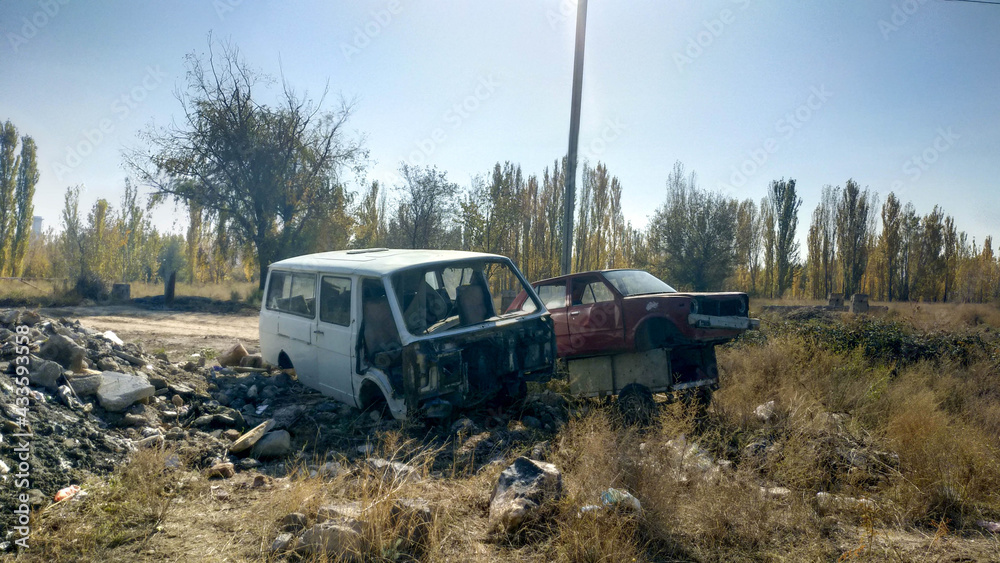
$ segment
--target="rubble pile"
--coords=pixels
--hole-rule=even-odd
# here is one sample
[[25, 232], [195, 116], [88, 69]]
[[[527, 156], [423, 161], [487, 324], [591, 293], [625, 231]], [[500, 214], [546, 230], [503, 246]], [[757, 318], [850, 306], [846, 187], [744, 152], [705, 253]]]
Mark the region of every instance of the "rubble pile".
[[[243, 368], [206, 367], [205, 357], [191, 357], [172, 363], [164, 353], [150, 354], [138, 344], [122, 342], [113, 332], [100, 333], [82, 326], [78, 320], [49, 318], [29, 309], [0, 310], [0, 432], [5, 436], [0, 446], [0, 476], [8, 485], [0, 489], [0, 504], [13, 507], [15, 496], [29, 491], [33, 507], [49, 504], [58, 490], [109, 474], [138, 448], [174, 446], [179, 458], [199, 469], [215, 468], [215, 474], [227, 474], [226, 463], [244, 468], [259, 466], [257, 459], [279, 458], [291, 452], [289, 429], [305, 408], [293, 406], [267, 410], [276, 397], [302, 389], [284, 372], [271, 377], [258, 357], [244, 353], [243, 363], [255, 365], [242, 374], [234, 370]], [[236, 453], [232, 447], [249, 428], [269, 419], [274, 430], [242, 440], [250, 446]], [[17, 447], [23, 442], [30, 450], [25, 486], [12, 486], [19, 472]], [[10, 512], [0, 516], [0, 525], [9, 526]], [[29, 372], [20, 378], [16, 367], [26, 364]]]

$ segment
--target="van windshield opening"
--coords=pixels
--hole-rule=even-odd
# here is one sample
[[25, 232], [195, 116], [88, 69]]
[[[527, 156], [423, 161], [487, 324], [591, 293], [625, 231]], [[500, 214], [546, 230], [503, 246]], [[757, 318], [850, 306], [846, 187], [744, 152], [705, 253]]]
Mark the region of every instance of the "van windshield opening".
[[391, 282], [407, 331], [414, 336], [438, 333], [490, 320], [527, 315], [528, 311], [520, 310], [501, 315], [520, 292], [527, 290], [510, 265], [501, 261], [487, 260], [462, 261], [418, 267], [398, 272], [391, 277]]

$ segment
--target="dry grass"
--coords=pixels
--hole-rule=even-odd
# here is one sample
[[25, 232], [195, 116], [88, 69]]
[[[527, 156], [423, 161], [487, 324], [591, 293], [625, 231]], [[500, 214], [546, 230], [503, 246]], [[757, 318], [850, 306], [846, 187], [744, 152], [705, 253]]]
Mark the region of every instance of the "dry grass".
[[[449, 442], [411, 438], [422, 434], [414, 429], [373, 434], [374, 455], [415, 466], [421, 480], [388, 479], [357, 462], [339, 461], [356, 469], [329, 479], [309, 476], [305, 464], [289, 477], [270, 479], [266, 487], [251, 489], [252, 472], [211, 484], [187, 471], [164, 471], [162, 454], [143, 453], [106, 484], [93, 483], [88, 500], [51, 509], [40, 518], [31, 553], [54, 561], [142, 559], [264, 561], [284, 515], [301, 511], [313, 525], [322, 505], [355, 505], [367, 523], [361, 558], [367, 561], [832, 561], [839, 560], [879, 561], [1000, 560], [1000, 540], [977, 527], [976, 520], [1000, 521], [1000, 369], [997, 356], [984, 349], [962, 362], [934, 358], [904, 365], [865, 357], [861, 351], [833, 352], [804, 337], [788, 332], [718, 352], [722, 384], [705, 419], [678, 402], [665, 407], [657, 423], [648, 428], [623, 427], [610, 408], [581, 400], [571, 421], [555, 435], [538, 436], [552, 443], [551, 461], [563, 472], [564, 496], [545, 522], [515, 540], [497, 540], [487, 532], [488, 499], [500, 471], [521, 451], [506, 451], [502, 463], [483, 465], [456, 455], [465, 436]], [[979, 331], [995, 349], [998, 339], [980, 325], [992, 323], [990, 308], [955, 306], [950, 310], [932, 307], [937, 322], [959, 331]], [[415, 546], [398, 540], [413, 537], [412, 526], [393, 516], [392, 507], [401, 499], [423, 499], [433, 508], [433, 519]], [[581, 513], [582, 506], [602, 504], [601, 493], [611, 488], [629, 492], [641, 501], [642, 513], [602, 508]], [[930, 310], [894, 315], [918, 326]], [[774, 400], [774, 414], [764, 421], [754, 409]], [[224, 502], [210, 484], [229, 494]], [[200, 533], [197, 543], [183, 540]]]
[[[218, 284], [201, 284], [177, 283], [175, 287], [175, 296], [204, 297], [222, 301], [231, 300], [245, 300], [259, 285], [255, 282], [239, 282], [234, 281]], [[136, 298], [163, 295], [164, 287], [162, 283], [152, 283], [132, 282], [131, 287], [131, 297]]]
[[30, 543], [30, 557], [25, 554], [15, 560], [75, 561], [79, 560], [126, 561], [155, 533], [167, 514], [172, 498], [179, 494], [177, 478], [181, 472], [167, 467], [165, 461], [173, 453], [169, 450], [146, 449], [135, 453], [132, 459], [106, 481], [95, 480], [81, 485], [88, 495], [79, 501], [69, 500], [50, 506], [35, 516]]

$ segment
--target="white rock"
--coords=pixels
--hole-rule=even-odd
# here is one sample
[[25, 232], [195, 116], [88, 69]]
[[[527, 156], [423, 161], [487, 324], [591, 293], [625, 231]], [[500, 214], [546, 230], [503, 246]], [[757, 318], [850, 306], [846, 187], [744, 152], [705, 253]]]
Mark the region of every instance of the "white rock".
[[776, 407], [776, 402], [772, 400], [756, 407], [754, 411], [755, 416], [756, 416], [763, 421], [768, 421], [774, 416]]
[[102, 334], [103, 338], [110, 341], [115, 344], [121, 346], [125, 344], [113, 331], [109, 330]]
[[100, 404], [105, 410], [116, 412], [122, 411], [138, 401], [155, 395], [155, 389], [144, 376], [135, 376], [114, 372], [103, 372], [101, 382], [97, 392], [97, 397]]

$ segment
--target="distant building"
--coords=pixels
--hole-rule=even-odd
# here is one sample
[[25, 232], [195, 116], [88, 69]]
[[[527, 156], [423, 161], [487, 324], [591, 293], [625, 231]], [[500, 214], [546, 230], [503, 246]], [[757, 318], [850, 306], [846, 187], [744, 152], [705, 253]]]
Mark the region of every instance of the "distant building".
[[31, 233], [32, 237], [39, 236], [42, 234], [43, 217], [39, 216], [33, 216], [33, 222], [32, 229]]

